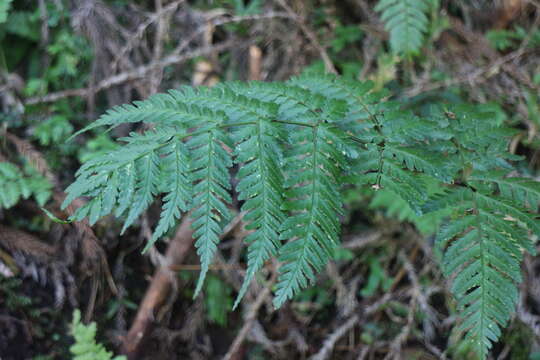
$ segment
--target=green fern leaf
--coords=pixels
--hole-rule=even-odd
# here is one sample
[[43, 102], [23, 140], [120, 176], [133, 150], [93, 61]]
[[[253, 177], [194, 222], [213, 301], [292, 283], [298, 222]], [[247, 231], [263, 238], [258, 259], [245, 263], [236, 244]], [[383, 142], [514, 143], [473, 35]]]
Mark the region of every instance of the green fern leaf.
[[71, 138], [95, 128], [102, 126], [109, 126], [112, 128], [124, 123], [134, 123], [139, 122], [169, 124], [184, 124], [185, 118], [193, 116], [193, 112], [187, 107], [180, 104], [175, 101], [174, 97], [168, 94], [156, 94], [143, 101], [136, 101], [132, 104], [116, 106], [109, 110], [96, 121], [72, 135]]
[[298, 144], [295, 148], [291, 150], [287, 159], [287, 169], [289, 174], [296, 174], [287, 179], [288, 190], [287, 195], [286, 209], [295, 213], [282, 224], [281, 235], [282, 240], [293, 239], [281, 248], [279, 259], [285, 263], [280, 269], [274, 305], [277, 309], [287, 300], [293, 297], [298, 291], [314, 281], [315, 273], [320, 271], [332, 255], [335, 247], [339, 241], [339, 232], [340, 228], [339, 219], [335, 214], [341, 214], [341, 198], [338, 187], [340, 182], [339, 175], [339, 167], [346, 167], [346, 158], [332, 144], [334, 128], [325, 124], [320, 124], [313, 128], [300, 129], [291, 135], [291, 143]]
[[11, 6], [11, 2], [14, 0], [5, 0], [1, 2], [0, 3], [0, 24], [6, 22]]
[[405, 165], [410, 171], [421, 171], [438, 179], [446, 183], [451, 182], [452, 176], [446, 168], [441, 159], [431, 154], [417, 148], [407, 147], [400, 147], [392, 145], [387, 145], [384, 149], [385, 155], [391, 158], [394, 157]]
[[[453, 279], [452, 289], [458, 300], [462, 328], [480, 356], [484, 358], [514, 309], [520, 277], [519, 265], [524, 251], [534, 252], [530, 233], [539, 235], [540, 227], [537, 212], [540, 199], [540, 187], [534, 180], [507, 177], [513, 169], [511, 162], [519, 159], [506, 151], [511, 131], [490, 120], [490, 115], [469, 106], [453, 106], [449, 112], [445, 105], [417, 114], [405, 109], [400, 103], [388, 101], [388, 93], [373, 91], [373, 84], [348, 81], [335, 76], [310, 73], [294, 78], [284, 83], [225, 83], [212, 88], [183, 88], [130, 105], [115, 108], [82, 131], [105, 125], [113, 127], [126, 122], [153, 123], [153, 130], [119, 139], [124, 144], [110, 153], [96, 156], [82, 165], [73, 184], [68, 187], [64, 207], [80, 196], [88, 198], [87, 204], [76, 211], [72, 219], [88, 217], [91, 223], [112, 212], [117, 216], [126, 216], [123, 231], [163, 193], [161, 214], [149, 246], [172, 228], [183, 212], [190, 212], [201, 270], [195, 293], [199, 294], [216, 251], [223, 228], [230, 218], [229, 206], [233, 194], [229, 180], [233, 157], [238, 169], [236, 190], [248, 228], [246, 275], [234, 306], [238, 306], [256, 272], [271, 258], [277, 256], [281, 262], [274, 303], [277, 308], [308, 285], [330, 259], [339, 241], [341, 206], [340, 186], [346, 182], [401, 198], [417, 215], [408, 211], [398, 213], [414, 220], [423, 212], [439, 221], [448, 216], [437, 235], [437, 245], [443, 252], [443, 271]], [[427, 0], [380, 0], [378, 8], [391, 34], [391, 43], [396, 52], [410, 54], [420, 49], [426, 29]], [[11, 184], [10, 196], [0, 192], [0, 204], [13, 204], [14, 196], [26, 198], [40, 186], [23, 175], [21, 181]], [[9, 166], [0, 165], [0, 183], [13, 176]], [[431, 183], [438, 191], [429, 191]]]
[[156, 152], [152, 151], [135, 162], [135, 167], [140, 167], [136, 170], [138, 175], [136, 188], [133, 201], [131, 205], [130, 210], [122, 228], [121, 233], [122, 235], [128, 227], [129, 227], [150, 204], [157, 193], [157, 183], [159, 171], [159, 159]]
[[381, 18], [385, 24], [385, 28], [390, 34], [390, 43], [392, 50], [396, 53], [409, 55], [418, 53], [423, 44], [429, 21], [426, 14], [430, 8], [427, 0], [380, 0], [374, 10], [382, 13]]
[[492, 344], [501, 334], [500, 330], [508, 321], [517, 301], [518, 293], [516, 284], [521, 280], [520, 269], [523, 248], [518, 239], [526, 236], [514, 222], [509, 221], [484, 207], [486, 198], [475, 193], [473, 214], [464, 215], [461, 219], [442, 229], [438, 236], [439, 241], [447, 243], [443, 259], [443, 270], [447, 276], [455, 274], [452, 284], [452, 291], [456, 297], [463, 321], [460, 326], [480, 358], [485, 359]]
[[191, 151], [191, 169], [192, 180], [197, 183], [193, 187], [194, 196], [192, 202], [192, 212], [194, 235], [196, 239], [195, 245], [201, 262], [201, 269], [194, 296], [196, 296], [200, 291], [216, 250], [222, 228], [222, 224], [230, 218], [230, 212], [225, 205], [233, 200], [228, 192], [230, 188], [228, 168], [232, 166], [231, 154], [223, 148], [223, 145], [231, 146], [228, 136], [217, 127], [211, 127], [206, 131], [193, 136], [187, 144]]
[[86, 360], [90, 359], [95, 360], [125, 360], [126, 356], [117, 356], [113, 358], [112, 352], [107, 351], [102, 344], [96, 343], [95, 336], [96, 338], [97, 328], [96, 323], [93, 322], [87, 325], [86, 325], [81, 322], [81, 315], [79, 310], [75, 310], [73, 314], [73, 318], [70, 331], [76, 342], [69, 348], [70, 352], [73, 356], [73, 360]]
[[[540, 237], [540, 221], [537, 214], [532, 214], [522, 209], [515, 203], [506, 199], [490, 194], [484, 194], [478, 190], [477, 195], [477, 199], [482, 206], [495, 212], [499, 212], [504, 215], [510, 217], [510, 220], [515, 219], [525, 224], [536, 236]], [[530, 248], [529, 252], [534, 252], [534, 250]]]
[[131, 205], [134, 192], [135, 194], [136, 178], [136, 169], [134, 161], [131, 161], [126, 164], [117, 170], [118, 178], [122, 179], [122, 186], [118, 190], [118, 199], [117, 206], [115, 212], [115, 216], [120, 217]]
[[4, 208], [8, 209], [14, 206], [23, 199], [28, 199], [32, 194], [38, 205], [43, 206], [50, 197], [52, 186], [49, 181], [39, 174], [29, 164], [21, 169], [15, 164], [6, 161], [0, 163], [0, 188], [3, 188], [0, 192], [0, 209]]
[[280, 246], [279, 229], [285, 218], [281, 208], [283, 201], [283, 177], [280, 167], [280, 163], [283, 157], [279, 141], [284, 138], [283, 131], [280, 126], [260, 117], [258, 123], [252, 126], [247, 126], [236, 134], [237, 139], [240, 139], [236, 153], [236, 162], [240, 163], [245, 162], [238, 174], [239, 182], [236, 189], [239, 193], [239, 200], [245, 200], [241, 210], [247, 212], [243, 219], [249, 222], [245, 229], [256, 230], [246, 237], [245, 242], [249, 244], [248, 253], [248, 265], [243, 283], [234, 305], [235, 309], [245, 294], [252, 279], [256, 273], [270, 257], [275, 256]]
[[189, 153], [184, 143], [175, 138], [163, 149], [164, 156], [161, 162], [161, 171], [162, 177], [160, 180], [165, 184], [163, 189], [166, 194], [163, 199], [163, 209], [159, 221], [150, 241], [147, 245], [145, 249], [146, 250], [175, 224], [176, 220], [180, 218], [181, 214], [189, 209], [189, 204], [191, 193], [191, 182], [188, 175], [189, 171]]
[[[76, 198], [82, 196], [88, 196], [93, 197], [86, 205], [80, 208], [70, 217], [74, 220], [79, 220], [86, 216], [90, 213], [92, 223], [107, 214], [109, 209], [116, 208], [116, 215], [120, 216], [127, 210], [128, 214], [122, 232], [135, 221], [138, 216], [144, 211], [157, 193], [158, 177], [159, 173], [158, 168], [160, 159], [156, 151], [168, 144], [171, 139], [170, 128], [165, 132], [150, 132], [144, 135], [132, 134], [127, 138], [121, 139], [128, 143], [123, 147], [104, 156], [89, 160], [77, 171], [77, 180], [66, 189], [67, 195], [62, 205], [63, 209]], [[112, 198], [104, 198], [105, 194], [110, 195]], [[118, 194], [116, 200], [114, 194]]]
[[540, 205], [540, 183], [531, 179], [515, 177], [505, 177], [505, 172], [488, 172], [484, 173], [475, 173], [471, 175], [470, 180], [474, 180], [488, 182], [497, 184], [500, 191], [501, 195], [508, 199], [517, 201], [525, 206], [527, 206], [536, 211]]

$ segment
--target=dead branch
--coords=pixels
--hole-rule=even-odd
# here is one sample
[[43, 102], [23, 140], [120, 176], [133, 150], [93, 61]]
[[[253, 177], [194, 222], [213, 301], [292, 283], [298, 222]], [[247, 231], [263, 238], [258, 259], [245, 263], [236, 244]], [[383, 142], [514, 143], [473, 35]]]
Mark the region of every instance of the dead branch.
[[328, 359], [332, 352], [335, 346], [336, 342], [355, 326], [357, 325], [360, 319], [358, 315], [353, 315], [326, 338], [321, 349], [320, 349], [318, 353], [311, 357], [310, 360], [324, 360]]
[[[238, 41], [230, 40], [214, 46], [208, 47], [202, 47], [187, 53], [182, 54], [192, 41], [205, 31], [207, 27], [202, 27], [189, 36], [175, 49], [167, 56], [158, 61], [153, 61], [149, 64], [140, 66], [132, 70], [127, 71], [114, 75], [102, 80], [93, 86], [76, 89], [69, 89], [47, 94], [48, 95], [27, 98], [24, 102], [25, 105], [31, 105], [54, 102], [69, 97], [84, 97], [121, 84], [145, 78], [149, 74], [154, 72], [158, 69], [162, 69], [168, 66], [175, 65], [197, 57], [223, 51], [235, 47], [241, 46]], [[211, 26], [219, 26], [232, 23], [278, 18], [291, 18], [293, 15], [277, 12], [271, 12], [266, 14], [228, 17], [221, 17], [210, 22]], [[165, 12], [168, 7], [164, 7], [161, 12]]]
[[290, 6], [283, 0], [276, 0], [279, 5], [284, 8], [291, 18], [295, 19], [297, 23], [302, 31], [306, 36], [319, 53], [324, 63], [326, 71], [337, 75], [337, 71], [325, 48], [321, 45], [316, 36], [309, 28], [306, 24], [304, 19], [298, 16]]
[[[152, 59], [152, 63], [158, 63], [160, 58], [162, 57], [163, 49], [164, 42], [166, 37], [166, 30], [168, 26], [168, 22], [165, 16], [160, 16], [157, 21], [156, 30], [154, 41], [154, 46]], [[153, 74], [150, 78], [150, 94], [156, 93], [161, 82], [163, 74], [163, 67], [157, 66], [154, 70]], [[158, 13], [160, 13], [163, 11], [163, 7], [162, 0], [155, 0], [155, 6]]]
[[275, 281], [277, 276], [277, 271], [274, 271], [273, 275], [267, 286], [260, 292], [256, 299], [251, 305], [245, 317], [244, 324], [235, 338], [229, 349], [226, 354], [223, 358], [223, 360], [231, 360], [236, 355], [247, 336], [257, 316], [259, 310], [268, 296], [271, 294], [271, 288]]
[[193, 242], [191, 224], [191, 220], [185, 216], [176, 233], [167, 249], [164, 263], [156, 271], [141, 303], [138, 308], [138, 311], [129, 331], [122, 341], [121, 352], [127, 355], [128, 359], [136, 359], [141, 349], [141, 346], [148, 337], [156, 320], [156, 315], [167, 301], [167, 298], [173, 286], [176, 281], [174, 272], [169, 269], [169, 266], [181, 264], [189, 252], [192, 247]]
[[125, 46], [121, 50], [121, 51], [114, 55], [115, 59], [111, 66], [112, 69], [116, 69], [119, 61], [126, 56], [126, 54], [132, 50], [136, 42], [141, 39], [145, 32], [148, 27], [157, 21], [161, 21], [162, 17], [166, 15], [175, 11], [186, 0], [176, 0], [166, 6], [162, 7], [148, 18], [147, 20], [139, 25], [133, 35], [129, 39]]
[[385, 357], [384, 360], [396, 359], [400, 359], [400, 354], [402, 349], [402, 345], [406, 342], [411, 332], [414, 321], [414, 314], [416, 310], [416, 299], [413, 295], [408, 305], [409, 309], [407, 316], [407, 321], [405, 325], [401, 330], [399, 334], [395, 338], [390, 345], [390, 350]]
[[372, 231], [357, 235], [350, 238], [343, 243], [342, 247], [346, 249], [356, 250], [364, 247], [370, 244], [375, 243], [379, 241], [383, 235], [383, 233], [379, 231]]
[[101, 81], [93, 88], [70, 89], [52, 93], [42, 96], [29, 98], [25, 100], [25, 105], [31, 105], [54, 102], [64, 98], [78, 96], [83, 97], [92, 92], [98, 92], [120, 84], [144, 78], [150, 73], [154, 71], [158, 68], [163, 68], [172, 65], [178, 64], [193, 58], [206, 55], [215, 52], [219, 52], [239, 45], [238, 41], [226, 41], [226, 42], [207, 48], [201, 48], [182, 55], [171, 55], [167, 56], [160, 61], [141, 66], [131, 71], [124, 72], [110, 77]]
[[495, 60], [489, 65], [484, 67], [480, 67], [474, 71], [464, 74], [455, 76], [449, 79], [443, 81], [420, 83], [404, 91], [405, 95], [408, 97], [413, 97], [422, 93], [436, 90], [462, 84], [467, 84], [471, 86], [474, 86], [487, 80], [491, 77], [499, 73], [502, 67], [506, 64], [516, 60], [528, 52], [527, 49], [518, 49], [518, 50], [508, 54]]
[[409, 278], [409, 279], [413, 285], [411, 293], [411, 298], [408, 306], [409, 310], [407, 316], [407, 322], [400, 332], [395, 338], [390, 345], [390, 350], [384, 358], [386, 360], [395, 359], [399, 359], [399, 353], [401, 352], [402, 346], [408, 338], [411, 332], [414, 321], [414, 314], [416, 310], [417, 301], [426, 302], [423, 296], [419, 282], [412, 263], [408, 260], [403, 251], [402, 251], [397, 255], [401, 260]]
[[261, 72], [262, 52], [259, 47], [255, 45], [251, 45], [249, 49], [249, 71], [248, 80], [261, 80], [262, 78]]
[[318, 353], [311, 357], [310, 360], [324, 360], [329, 358], [338, 340], [342, 337], [363, 319], [375, 313], [382, 306], [392, 299], [393, 293], [388, 291], [384, 296], [374, 303], [366, 307], [362, 315], [357, 314], [352, 316], [327, 337]]
[[[143, 299], [138, 308], [137, 314], [127, 334], [122, 340], [121, 352], [128, 356], [128, 359], [136, 359], [140, 352], [143, 344], [148, 338], [155, 323], [161, 321], [169, 306], [176, 296], [172, 296], [177, 286], [177, 278], [174, 270], [181, 266], [192, 247], [194, 240], [192, 236], [194, 231], [191, 228], [191, 220], [189, 216], [185, 216], [182, 221], [168, 247], [159, 267], [154, 274]], [[220, 237], [221, 240], [228, 235], [233, 229], [241, 223], [241, 216], [236, 216], [224, 230]]]

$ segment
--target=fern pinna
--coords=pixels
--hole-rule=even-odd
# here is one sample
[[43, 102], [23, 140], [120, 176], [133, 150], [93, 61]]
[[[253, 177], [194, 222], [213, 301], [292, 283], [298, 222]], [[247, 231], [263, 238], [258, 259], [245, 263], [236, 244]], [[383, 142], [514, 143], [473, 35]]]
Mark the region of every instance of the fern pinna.
[[379, 0], [375, 10], [381, 13], [381, 20], [384, 22], [385, 28], [389, 33], [390, 39], [390, 45], [393, 52], [406, 55], [417, 54], [423, 44], [425, 36], [428, 30], [429, 20], [427, 14], [430, 9], [438, 6], [438, 2], [433, 0]]
[[[444, 252], [443, 270], [451, 278], [463, 320], [461, 325], [479, 355], [484, 356], [513, 312], [520, 278], [519, 266], [523, 251], [533, 252], [532, 239], [540, 234], [537, 211], [540, 200], [540, 183], [511, 176], [515, 171], [511, 163], [520, 159], [506, 151], [510, 131], [470, 106], [436, 105], [420, 117], [396, 102], [388, 100], [389, 94], [372, 90], [372, 84], [349, 81], [329, 75], [306, 74], [284, 83], [224, 83], [214, 88], [184, 88], [153, 96], [147, 100], [113, 108], [82, 132], [101, 126], [114, 127], [124, 123], [147, 122], [149, 130], [119, 139], [124, 145], [110, 154], [89, 160], [79, 169], [75, 182], [68, 187], [64, 207], [81, 195], [89, 200], [71, 218], [76, 220], [88, 217], [91, 223], [110, 213], [125, 217], [123, 231], [159, 196], [162, 202], [162, 211], [151, 242], [166, 234], [183, 214], [190, 214], [202, 267], [195, 294], [200, 291], [218, 244], [220, 233], [230, 217], [230, 205], [234, 195], [241, 203], [250, 234], [245, 240], [248, 246], [246, 276], [235, 305], [240, 301], [257, 271], [272, 257], [281, 261], [274, 302], [277, 308], [315, 280], [316, 275], [328, 261], [339, 244], [342, 203], [340, 191], [344, 185], [364, 186], [373, 191], [384, 188], [406, 201], [417, 214], [445, 209], [445, 214], [451, 214], [440, 230], [437, 243]], [[426, 182], [437, 183], [442, 190], [428, 193]], [[238, 180], [232, 190], [231, 175]]]

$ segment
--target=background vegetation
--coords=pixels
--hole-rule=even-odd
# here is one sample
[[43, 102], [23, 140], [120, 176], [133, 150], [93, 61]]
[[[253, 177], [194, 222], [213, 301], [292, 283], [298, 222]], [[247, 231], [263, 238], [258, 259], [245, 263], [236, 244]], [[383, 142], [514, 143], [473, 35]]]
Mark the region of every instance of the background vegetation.
[[[285, 80], [307, 69], [327, 70], [352, 79], [372, 79], [377, 89], [388, 89], [418, 113], [439, 102], [467, 102], [494, 114], [488, 121], [508, 124], [515, 130], [509, 151], [525, 158], [519, 169], [522, 174], [539, 180], [540, 156], [540, 2], [533, 0], [464, 1], [412, 0], [395, 1], [269, 0], [152, 0], [0, 0], [0, 358], [5, 359], [40, 359], [77, 358], [92, 350], [105, 360], [113, 357], [105, 348], [132, 358], [249, 359], [283, 358], [342, 359], [475, 359], [455, 329], [456, 307], [438, 268], [440, 255], [432, 245], [434, 233], [445, 214], [421, 217], [384, 189], [372, 196], [353, 189], [347, 192], [341, 246], [317, 283], [275, 312], [270, 299], [276, 264], [268, 263], [258, 281], [253, 283], [238, 311], [230, 311], [246, 270], [242, 213], [238, 212], [228, 225], [201, 296], [192, 299], [199, 268], [186, 221], [144, 255], [140, 255], [159, 218], [159, 206], [151, 207], [134, 228], [119, 236], [121, 224], [109, 217], [91, 226], [86, 222], [55, 224], [40, 208], [66, 219], [82, 201], [61, 211], [65, 186], [72, 182], [80, 163], [117, 147], [111, 139], [139, 129], [135, 126], [120, 126], [110, 133], [99, 130], [65, 141], [109, 108], [186, 84], [210, 86], [225, 80]], [[491, 355], [494, 359], [540, 359], [540, 295], [538, 284], [539, 260], [526, 254], [517, 313]], [[84, 327], [74, 309], [80, 309], [84, 320], [98, 323]], [[434, 194], [441, 190], [435, 186], [428, 190]]]

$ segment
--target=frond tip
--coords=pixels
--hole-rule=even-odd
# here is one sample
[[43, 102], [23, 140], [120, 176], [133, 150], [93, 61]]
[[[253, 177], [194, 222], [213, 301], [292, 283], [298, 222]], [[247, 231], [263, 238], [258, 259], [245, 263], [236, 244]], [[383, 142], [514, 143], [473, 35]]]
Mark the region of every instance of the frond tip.
[[381, 18], [385, 25], [385, 29], [390, 32], [390, 43], [392, 50], [396, 53], [409, 55], [417, 53], [422, 46], [429, 21], [426, 15], [429, 9], [429, 5], [428, 0], [380, 0], [374, 10], [382, 13]]
[[339, 242], [339, 230], [340, 226], [338, 217], [341, 213], [341, 197], [338, 190], [340, 166], [345, 166], [347, 160], [335, 147], [335, 128], [324, 123], [311, 129], [307, 128], [292, 135], [291, 142], [296, 143], [307, 142], [292, 150], [287, 161], [287, 169], [289, 174], [296, 174], [288, 179], [288, 184], [286, 209], [292, 211], [294, 215], [283, 222], [281, 229], [281, 236], [283, 240], [292, 239], [281, 248], [279, 259], [285, 263], [280, 269], [274, 305], [277, 309], [288, 299], [315, 279], [315, 273], [320, 271], [332, 256], [335, 247]]
[[438, 238], [444, 248], [443, 269], [446, 276], [454, 275], [451, 289], [456, 298], [462, 321], [459, 328], [464, 331], [473, 348], [481, 359], [485, 359], [492, 345], [501, 336], [501, 330], [508, 322], [518, 300], [518, 292], [517, 285], [521, 280], [520, 264], [524, 250], [532, 248], [526, 232], [518, 223], [507, 218], [505, 209], [497, 206], [490, 197], [477, 192], [468, 194], [473, 210], [462, 214], [460, 218], [442, 228]]

